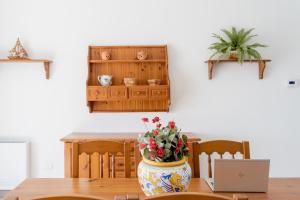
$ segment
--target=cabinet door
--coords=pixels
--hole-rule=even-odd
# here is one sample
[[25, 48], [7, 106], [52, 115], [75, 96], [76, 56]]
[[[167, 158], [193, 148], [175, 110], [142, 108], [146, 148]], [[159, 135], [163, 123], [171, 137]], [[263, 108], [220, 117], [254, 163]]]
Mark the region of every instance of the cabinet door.
[[169, 96], [169, 87], [167, 86], [149, 86], [149, 93], [150, 99], [167, 99]]
[[87, 92], [87, 96], [89, 101], [96, 101], [107, 100], [108, 95], [107, 94], [107, 89], [106, 87], [96, 86], [94, 87], [88, 87]]
[[116, 100], [127, 99], [127, 88], [124, 86], [111, 86], [110, 88], [110, 92], [109, 99]]
[[135, 99], [147, 99], [149, 98], [148, 91], [148, 87], [146, 86], [132, 86], [134, 87], [129, 87], [129, 98], [134, 100]]

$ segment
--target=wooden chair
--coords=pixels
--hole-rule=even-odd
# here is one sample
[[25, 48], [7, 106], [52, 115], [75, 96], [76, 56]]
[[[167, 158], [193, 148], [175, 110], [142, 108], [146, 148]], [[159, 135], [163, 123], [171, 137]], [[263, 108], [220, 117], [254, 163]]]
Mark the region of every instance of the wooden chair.
[[247, 196], [243, 195], [233, 195], [233, 198], [228, 197], [224, 196], [206, 193], [187, 192], [181, 192], [177, 193], [167, 193], [160, 195], [155, 196], [146, 198], [145, 200], [183, 200], [181, 199], [188, 200], [248, 200]]
[[249, 142], [247, 141], [238, 142], [234, 141], [224, 140], [213, 140], [215, 141], [210, 141], [197, 143], [193, 143], [193, 151], [194, 171], [194, 177], [199, 178], [200, 178], [200, 170], [199, 157], [203, 152], [207, 154], [208, 156], [208, 174], [210, 179], [212, 176], [211, 155], [215, 152], [219, 154], [221, 159], [223, 158], [223, 154], [227, 152], [231, 154], [233, 159], [235, 159], [235, 155], [238, 151], [239, 152], [243, 155], [243, 159], [250, 159], [250, 157]]
[[80, 196], [50, 196], [46, 197], [40, 197], [32, 199], [33, 200], [103, 200], [103, 198], [94, 197]]
[[[126, 178], [129, 178], [131, 174], [131, 170], [130, 155], [131, 150], [130, 143], [128, 142], [104, 141], [91, 141], [93, 142], [73, 143], [72, 146], [72, 178], [76, 178], [80, 177], [80, 170], [86, 169], [85, 178], [116, 178], [115, 161], [115, 156], [119, 153], [123, 154], [124, 160], [124, 173]], [[79, 170], [79, 156], [84, 153], [87, 154], [88, 158], [83, 164], [81, 163], [84, 167]]]

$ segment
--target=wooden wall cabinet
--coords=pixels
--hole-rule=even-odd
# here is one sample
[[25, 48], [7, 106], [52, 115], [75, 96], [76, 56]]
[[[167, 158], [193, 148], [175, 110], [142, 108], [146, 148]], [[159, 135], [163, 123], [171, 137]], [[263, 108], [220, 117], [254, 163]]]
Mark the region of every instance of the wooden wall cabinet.
[[[87, 86], [86, 90], [87, 94], [87, 103], [90, 112], [148, 112], [157, 111], [168, 112], [170, 104], [170, 83], [168, 73], [168, 66], [167, 45], [161, 46], [90, 46], [88, 56], [88, 71]], [[102, 75], [113, 75], [112, 86], [100, 86], [97, 77]], [[137, 79], [137, 84], [133, 86], [125, 86], [123, 80], [128, 77]], [[137, 60], [137, 54], [140, 51], [146, 51], [149, 57], [145, 60]], [[148, 79], [161, 79], [161, 85], [153, 86], [148, 85]], [[111, 52], [111, 60], [102, 60], [101, 55], [103, 51]]]

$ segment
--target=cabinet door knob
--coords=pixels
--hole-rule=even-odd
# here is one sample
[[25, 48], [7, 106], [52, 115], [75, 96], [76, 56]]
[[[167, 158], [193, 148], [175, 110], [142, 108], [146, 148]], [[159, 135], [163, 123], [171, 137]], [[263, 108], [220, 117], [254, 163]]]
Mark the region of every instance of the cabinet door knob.
[[135, 93], [139, 94], [138, 95], [142, 93], [139, 91]]

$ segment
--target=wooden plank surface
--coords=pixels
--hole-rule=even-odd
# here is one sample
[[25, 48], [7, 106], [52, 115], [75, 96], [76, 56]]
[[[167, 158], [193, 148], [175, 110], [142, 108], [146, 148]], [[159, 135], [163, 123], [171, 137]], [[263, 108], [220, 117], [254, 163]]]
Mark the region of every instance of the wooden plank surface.
[[[115, 195], [134, 194], [139, 194], [141, 200], [145, 197], [136, 178], [117, 178], [115, 179], [27, 179], [14, 190], [5, 195], [5, 200], [13, 199], [18, 196], [20, 200], [26, 200], [34, 197], [46, 195], [90, 195], [100, 197], [107, 199], [113, 199]], [[300, 200], [300, 178], [270, 178], [269, 189], [267, 193], [238, 193], [240, 194], [244, 194], [248, 196], [249, 200]], [[189, 190], [191, 192], [197, 192], [212, 193], [209, 187], [203, 179], [197, 178], [192, 178]], [[215, 193], [222, 195], [232, 197], [234, 193]]]
[[[134, 132], [128, 133], [130, 132], [125, 132], [121, 133], [120, 131], [119, 133], [113, 132], [115, 133], [110, 132], [94, 133], [74, 132], [62, 138], [61, 141], [68, 142], [86, 142], [90, 141], [107, 140], [119, 141], [123, 141], [125, 140], [134, 142], [137, 141], [138, 135], [143, 133], [136, 132]], [[186, 134], [191, 142], [196, 141], [200, 141], [200, 137], [195, 134], [187, 132], [183, 132], [182, 134]]]
[[[214, 63], [229, 62], [237, 62], [237, 60], [235, 59], [218, 59], [220, 60], [216, 59], [213, 59], [205, 61], [205, 63], [214, 62]], [[246, 59], [246, 60], [243, 61], [246, 62], [262, 62], [260, 61], [267, 62], [271, 62], [271, 61], [270, 59], [266, 59], [258, 60], [254, 59], [250, 60]]]

